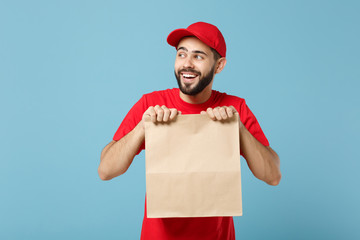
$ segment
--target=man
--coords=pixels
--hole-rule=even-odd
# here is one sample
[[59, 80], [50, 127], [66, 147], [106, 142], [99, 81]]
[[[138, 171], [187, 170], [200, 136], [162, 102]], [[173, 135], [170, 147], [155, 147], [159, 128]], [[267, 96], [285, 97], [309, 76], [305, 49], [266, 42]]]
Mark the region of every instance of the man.
[[[240, 143], [241, 152], [254, 176], [271, 185], [277, 185], [281, 178], [279, 158], [270, 146], [255, 117], [247, 106], [244, 99], [212, 90], [214, 76], [222, 71], [226, 64], [226, 46], [224, 38], [216, 26], [202, 22], [198, 22], [191, 25], [186, 29], [177, 29], [170, 33], [167, 39], [168, 43], [178, 49], [175, 61], [175, 75], [180, 89], [169, 89], [146, 94], [135, 104], [124, 119], [114, 136], [112, 141], [104, 148], [101, 154], [101, 161], [98, 170], [99, 175], [102, 180], [109, 180], [126, 172], [135, 157], [144, 147], [145, 132], [144, 127], [144, 116], [149, 115], [153, 122], [165, 122], [172, 121], [179, 114], [207, 114], [213, 121], [219, 121], [233, 117], [234, 113], [238, 112], [240, 117], [239, 127]], [[192, 240], [206, 239], [212, 240], [235, 239], [233, 217], [172, 218], [147, 218], [145, 201], [145, 213], [142, 230], [141, 239], [181, 239]]]

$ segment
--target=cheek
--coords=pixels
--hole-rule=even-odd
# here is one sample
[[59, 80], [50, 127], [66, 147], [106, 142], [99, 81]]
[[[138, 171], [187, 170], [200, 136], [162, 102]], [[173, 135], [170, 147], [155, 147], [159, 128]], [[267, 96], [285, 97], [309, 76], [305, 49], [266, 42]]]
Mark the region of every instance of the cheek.
[[207, 63], [204, 67], [203, 65], [202, 71], [207, 73], [211, 73], [209, 72], [212, 71], [216, 69], [215, 67], [214, 69], [214, 64], [210, 63]]
[[179, 64], [179, 62], [177, 58], [176, 57], [174, 65], [175, 67], [176, 68]]
[[181, 63], [180, 65], [179, 61], [175, 61], [174, 67], [175, 71], [178, 71], [181, 67]]

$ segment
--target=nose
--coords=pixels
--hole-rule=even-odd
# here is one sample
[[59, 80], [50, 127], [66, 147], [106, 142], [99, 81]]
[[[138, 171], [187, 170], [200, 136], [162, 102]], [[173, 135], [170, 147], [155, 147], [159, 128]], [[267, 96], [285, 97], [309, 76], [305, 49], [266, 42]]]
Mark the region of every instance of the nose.
[[184, 64], [184, 68], [194, 68], [194, 66], [191, 58], [189, 57], [188, 56], [185, 60]]

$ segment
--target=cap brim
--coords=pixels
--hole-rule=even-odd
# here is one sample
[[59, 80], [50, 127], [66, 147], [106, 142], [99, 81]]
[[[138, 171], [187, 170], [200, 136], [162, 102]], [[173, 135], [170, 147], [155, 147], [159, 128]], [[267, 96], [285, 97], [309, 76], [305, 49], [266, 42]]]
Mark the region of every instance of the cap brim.
[[197, 37], [194, 34], [189, 31], [185, 29], [177, 29], [173, 31], [168, 35], [167, 40], [168, 44], [172, 46], [177, 47], [177, 46], [179, 42], [183, 37], [189, 36], [193, 36]]

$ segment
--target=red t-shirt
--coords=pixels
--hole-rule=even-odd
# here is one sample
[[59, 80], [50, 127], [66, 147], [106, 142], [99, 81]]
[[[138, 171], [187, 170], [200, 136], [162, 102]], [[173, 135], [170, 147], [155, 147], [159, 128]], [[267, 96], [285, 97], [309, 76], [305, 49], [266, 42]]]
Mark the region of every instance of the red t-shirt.
[[[151, 106], [159, 105], [160, 106], [164, 105], [170, 108], [175, 108], [183, 114], [198, 114], [210, 107], [213, 108], [220, 106], [234, 106], [239, 113], [240, 119], [249, 132], [260, 142], [267, 147], [269, 144], [258, 122], [246, 104], [244, 99], [234, 96], [229, 95], [213, 90], [210, 98], [205, 103], [199, 104], [191, 104], [184, 101], [180, 98], [179, 88], [174, 88], [161, 91], [157, 91], [143, 95], [141, 99], [133, 106], [124, 119], [114, 136], [113, 140], [118, 141], [129, 132], [141, 121], [143, 113]], [[232, 217], [210, 217], [188, 218], [147, 218], [146, 211], [146, 200], [145, 202], [145, 211], [141, 235], [141, 240], [197, 240], [201, 239], [212, 240], [235, 240], [235, 235], [234, 226]], [[143, 143], [138, 153], [145, 147], [145, 143]]]

